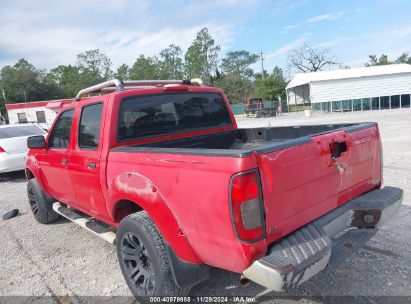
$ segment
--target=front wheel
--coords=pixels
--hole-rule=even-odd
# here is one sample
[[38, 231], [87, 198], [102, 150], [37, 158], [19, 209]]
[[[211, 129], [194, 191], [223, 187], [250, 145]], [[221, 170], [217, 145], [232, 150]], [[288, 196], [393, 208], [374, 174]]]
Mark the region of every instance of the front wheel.
[[117, 231], [116, 241], [117, 253], [120, 267], [126, 282], [133, 294], [141, 301], [147, 302], [147, 296], [183, 296], [188, 294], [189, 289], [178, 287], [173, 277], [172, 271], [164, 242], [157, 228], [151, 219], [144, 210], [126, 217], [121, 221]]
[[28, 181], [27, 188], [27, 192], [29, 203], [29, 205], [34, 217], [39, 223], [46, 224], [51, 223], [57, 220], [61, 216], [52, 209], [52, 204], [55, 203], [53, 199], [45, 194], [38, 183], [37, 179], [33, 178]]

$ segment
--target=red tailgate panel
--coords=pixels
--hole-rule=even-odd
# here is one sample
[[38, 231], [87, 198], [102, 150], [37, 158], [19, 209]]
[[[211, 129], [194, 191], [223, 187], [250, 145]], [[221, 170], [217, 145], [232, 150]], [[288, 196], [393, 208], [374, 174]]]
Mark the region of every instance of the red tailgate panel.
[[[336, 131], [312, 137], [312, 142], [265, 154], [257, 154], [262, 183], [265, 208], [267, 236], [268, 244], [284, 236], [355, 197], [380, 185], [381, 178], [380, 167], [381, 144], [379, 139], [378, 126], [373, 127], [349, 133], [343, 130]], [[334, 162], [331, 157], [329, 146], [333, 142], [344, 142], [348, 148]]]

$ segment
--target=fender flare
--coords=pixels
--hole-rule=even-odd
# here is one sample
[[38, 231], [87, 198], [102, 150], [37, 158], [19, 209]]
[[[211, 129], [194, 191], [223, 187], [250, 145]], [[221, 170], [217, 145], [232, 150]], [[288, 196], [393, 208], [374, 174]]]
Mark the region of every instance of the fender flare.
[[178, 220], [164, 197], [156, 186], [147, 178], [135, 172], [126, 172], [114, 177], [109, 184], [108, 191], [109, 200], [107, 208], [110, 216], [117, 225], [120, 224], [115, 217], [116, 207], [118, 203], [125, 200], [133, 202], [147, 212], [159, 230], [166, 242], [172, 249], [178, 258], [186, 262], [197, 264], [203, 263], [195, 253], [184, 233], [184, 229], [178, 224]]
[[25, 170], [26, 179], [29, 181], [30, 177], [28, 174], [28, 170], [34, 177], [38, 182], [40, 186], [44, 193], [51, 197], [50, 193], [47, 190], [44, 184], [41, 173], [41, 170], [36, 160], [33, 156], [28, 155], [26, 159], [26, 162], [24, 170]]

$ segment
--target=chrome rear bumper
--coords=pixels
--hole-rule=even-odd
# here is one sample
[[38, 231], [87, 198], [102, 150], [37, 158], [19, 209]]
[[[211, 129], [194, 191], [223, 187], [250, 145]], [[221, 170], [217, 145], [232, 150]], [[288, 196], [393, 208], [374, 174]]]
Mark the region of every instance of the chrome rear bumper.
[[302, 283], [314, 276], [329, 265], [337, 264], [353, 253], [370, 239], [377, 232], [379, 227], [387, 222], [398, 210], [402, 202], [403, 192], [400, 188], [387, 187], [371, 191], [349, 202], [288, 235], [270, 249], [268, 255], [256, 261], [242, 273], [245, 277], [271, 290], [284, 291]]

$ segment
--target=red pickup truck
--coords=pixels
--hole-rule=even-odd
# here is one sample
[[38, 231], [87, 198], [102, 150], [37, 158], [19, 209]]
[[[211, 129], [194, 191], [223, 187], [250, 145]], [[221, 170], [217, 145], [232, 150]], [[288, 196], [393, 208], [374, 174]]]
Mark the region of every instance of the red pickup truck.
[[[371, 238], [377, 231], [398, 209], [402, 200], [402, 189], [382, 185], [382, 147], [377, 123], [337, 124], [243, 129], [237, 126], [228, 101], [222, 90], [201, 85], [196, 81], [121, 81], [113, 80], [80, 91], [73, 103], [63, 106], [47, 137], [35, 136], [28, 139], [29, 152], [26, 163], [28, 200], [35, 218], [39, 223], [51, 223], [62, 215], [116, 245], [120, 267], [126, 282], [134, 295], [143, 299], [149, 295], [186, 295], [192, 286], [208, 278], [210, 266], [238, 273], [241, 281], [251, 280], [269, 289], [283, 291], [302, 283], [325, 268], [342, 260]], [[88, 93], [95, 96], [85, 98]]]

